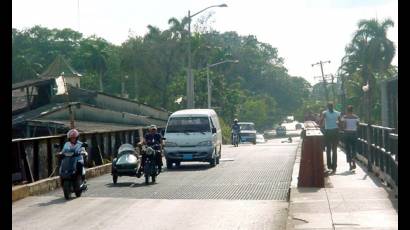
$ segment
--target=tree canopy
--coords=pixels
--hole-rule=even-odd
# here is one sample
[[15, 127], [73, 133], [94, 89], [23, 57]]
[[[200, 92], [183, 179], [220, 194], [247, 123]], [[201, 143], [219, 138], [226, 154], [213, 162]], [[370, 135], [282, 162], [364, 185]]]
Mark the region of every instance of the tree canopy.
[[[102, 38], [95, 36], [85, 37], [80, 33], [70, 29], [50, 29], [38, 26], [23, 30], [12, 29], [13, 66], [12, 71], [13, 82], [36, 78], [42, 73], [58, 54], [62, 54], [74, 68], [84, 76], [81, 81], [81, 87], [121, 95], [121, 82], [125, 83], [125, 90], [131, 99], [173, 111], [186, 108], [187, 46], [188, 42], [187, 19], [170, 18], [168, 29], [162, 30], [152, 25], [148, 26], [148, 32], [142, 36], [131, 36], [120, 45], [114, 45]], [[228, 126], [234, 118], [244, 121], [253, 121], [259, 130], [268, 129], [288, 115], [292, 114], [301, 107], [309, 96], [310, 84], [301, 77], [290, 76], [287, 71], [284, 60], [279, 54], [278, 49], [269, 44], [260, 41], [253, 35], [242, 36], [234, 32], [220, 32], [207, 29], [206, 20], [202, 20], [203, 25], [197, 25], [198, 31], [193, 32], [191, 37], [192, 65], [195, 82], [195, 103], [197, 108], [207, 108], [207, 94], [206, 65], [226, 60], [239, 60], [239, 63], [226, 63], [210, 68], [210, 77], [212, 84], [212, 106]]]

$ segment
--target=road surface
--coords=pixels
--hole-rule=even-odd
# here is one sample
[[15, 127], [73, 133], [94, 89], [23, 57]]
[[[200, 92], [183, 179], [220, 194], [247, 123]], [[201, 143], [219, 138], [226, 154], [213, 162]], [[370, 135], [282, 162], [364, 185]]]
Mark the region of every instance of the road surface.
[[65, 202], [61, 189], [39, 196], [33, 196], [13, 203], [12, 212], [12, 229], [285, 229], [288, 204], [287, 199], [297, 146], [300, 138], [294, 138], [294, 143], [282, 143], [283, 139], [275, 139], [263, 144], [243, 144], [236, 148], [232, 146], [223, 146], [221, 163], [212, 169], [208, 163], [182, 163], [180, 168], [164, 171], [157, 179], [157, 183], [146, 186], [143, 178], [127, 177], [119, 177], [117, 185], [113, 185], [111, 175], [106, 175], [88, 180], [89, 190], [80, 197]]

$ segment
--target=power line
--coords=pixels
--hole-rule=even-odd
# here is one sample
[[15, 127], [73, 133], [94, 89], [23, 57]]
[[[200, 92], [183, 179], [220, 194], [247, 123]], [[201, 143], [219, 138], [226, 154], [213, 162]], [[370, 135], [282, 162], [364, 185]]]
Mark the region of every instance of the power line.
[[330, 60], [326, 61], [320, 61], [314, 64], [312, 64], [312, 67], [316, 65], [320, 65], [321, 69], [322, 78], [325, 91], [325, 95], [327, 103], [329, 101], [329, 97], [327, 88], [327, 84], [323, 69], [323, 64], [328, 63], [330, 63]]

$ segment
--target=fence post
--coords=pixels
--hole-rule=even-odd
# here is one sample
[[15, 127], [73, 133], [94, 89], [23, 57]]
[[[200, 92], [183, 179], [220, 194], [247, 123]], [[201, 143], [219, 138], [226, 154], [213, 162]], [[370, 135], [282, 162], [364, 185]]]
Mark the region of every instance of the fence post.
[[372, 170], [372, 153], [371, 142], [372, 144], [371, 137], [372, 137], [371, 126], [369, 122], [367, 125], [367, 159], [368, 161], [367, 168], [370, 173]]

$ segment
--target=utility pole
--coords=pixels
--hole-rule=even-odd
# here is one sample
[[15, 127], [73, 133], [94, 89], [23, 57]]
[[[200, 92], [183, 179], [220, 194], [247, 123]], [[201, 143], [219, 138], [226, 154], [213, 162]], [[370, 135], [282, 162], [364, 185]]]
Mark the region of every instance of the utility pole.
[[324, 73], [323, 68], [323, 64], [328, 63], [330, 63], [330, 60], [326, 61], [319, 61], [318, 63], [312, 64], [312, 67], [316, 65], [320, 64], [322, 77], [323, 82], [325, 91], [326, 102], [329, 102], [329, 97], [327, 88], [327, 84]]
[[333, 74], [329, 75], [331, 76], [331, 84], [333, 97], [333, 101], [335, 104], [335, 98], [336, 100], [335, 95], [336, 97], [334, 86], [335, 82], [334, 84], [334, 78], [335, 78]]
[[187, 85], [187, 108], [192, 109], [193, 109], [195, 105], [193, 104], [195, 103], [194, 96], [194, 83], [192, 75], [191, 62], [191, 30], [190, 26], [191, 22], [191, 18], [190, 11], [188, 11], [188, 56], [188, 66]]
[[213, 5], [203, 9], [200, 11], [191, 15], [190, 10], [188, 12], [188, 59], [187, 80], [187, 109], [191, 109], [195, 108], [195, 104], [194, 83], [194, 79], [192, 75], [191, 58], [191, 19], [195, 16], [210, 8], [217, 7], [227, 7], [227, 5], [225, 4], [222, 4], [218, 5]]

